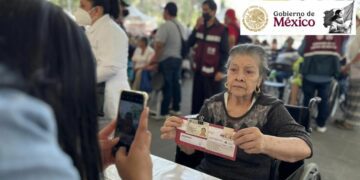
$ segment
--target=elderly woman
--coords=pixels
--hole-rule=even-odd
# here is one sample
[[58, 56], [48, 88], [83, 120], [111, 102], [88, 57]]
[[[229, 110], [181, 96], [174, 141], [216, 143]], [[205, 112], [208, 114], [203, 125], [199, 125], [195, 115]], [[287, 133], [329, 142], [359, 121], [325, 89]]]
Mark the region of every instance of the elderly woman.
[[[312, 147], [309, 136], [304, 127], [296, 123], [286, 109], [281, 101], [267, 95], [263, 94], [260, 87], [267, 74], [266, 59], [266, 53], [262, 47], [256, 45], [244, 44], [235, 47], [231, 49], [229, 59], [227, 65], [227, 80], [225, 86], [227, 90], [206, 100], [198, 116], [203, 116], [205, 121], [210, 123], [227, 127], [234, 128], [236, 132], [232, 138], [238, 147], [237, 157], [235, 162], [205, 153], [204, 158], [197, 168], [201, 171], [214, 176], [224, 179], [269, 179], [272, 159], [278, 159], [283, 161], [292, 162], [298, 161], [312, 156]], [[165, 122], [161, 130], [161, 139], [175, 139], [175, 128], [181, 126], [183, 119], [176, 117], [170, 117]], [[180, 146], [181, 150], [189, 155], [195, 152], [192, 148]]]

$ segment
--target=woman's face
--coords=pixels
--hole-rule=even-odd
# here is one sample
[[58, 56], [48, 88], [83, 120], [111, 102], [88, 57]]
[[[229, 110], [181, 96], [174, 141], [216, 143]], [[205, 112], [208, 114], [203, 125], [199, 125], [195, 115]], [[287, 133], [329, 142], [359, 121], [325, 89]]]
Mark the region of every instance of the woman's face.
[[144, 41], [140, 39], [139, 38], [137, 45], [139, 46], [137, 47], [143, 48], [147, 47], [146, 46]]
[[257, 58], [249, 55], [236, 55], [229, 58], [232, 58], [231, 62], [228, 68], [227, 74], [228, 92], [233, 95], [239, 97], [251, 96], [254, 92], [257, 86], [259, 86], [261, 81], [260, 74], [259, 63], [260, 59]]

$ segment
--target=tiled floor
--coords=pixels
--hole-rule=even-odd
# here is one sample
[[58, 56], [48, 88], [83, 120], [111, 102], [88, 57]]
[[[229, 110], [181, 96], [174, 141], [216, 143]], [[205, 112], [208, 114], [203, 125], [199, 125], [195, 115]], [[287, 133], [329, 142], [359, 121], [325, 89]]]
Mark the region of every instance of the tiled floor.
[[[360, 180], [360, 129], [353, 131], [346, 131], [338, 129], [330, 122], [328, 125], [328, 131], [325, 133], [313, 132], [311, 136], [313, 140], [314, 154], [312, 158], [305, 162], [315, 162], [319, 166], [322, 177], [323, 180]], [[165, 141], [160, 139], [160, 134], [159, 130], [163, 122], [158, 120], [150, 119], [149, 128], [153, 135], [152, 144], [152, 154], [171, 160], [174, 160], [175, 150], [175, 143], [170, 141]], [[182, 110], [183, 114], [188, 114], [190, 111], [191, 102], [192, 80], [188, 79], [183, 82], [182, 89]], [[335, 115], [340, 118], [341, 112], [339, 112]]]

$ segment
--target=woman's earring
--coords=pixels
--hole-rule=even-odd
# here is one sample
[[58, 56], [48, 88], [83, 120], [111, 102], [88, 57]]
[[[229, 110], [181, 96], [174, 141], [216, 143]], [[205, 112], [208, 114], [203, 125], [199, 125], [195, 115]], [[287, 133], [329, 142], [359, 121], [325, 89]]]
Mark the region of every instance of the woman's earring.
[[228, 83], [226, 82], [225, 81], [224, 85], [227, 90], [228, 88]]
[[261, 92], [260, 88], [257, 86], [255, 90], [255, 93], [258, 94]]

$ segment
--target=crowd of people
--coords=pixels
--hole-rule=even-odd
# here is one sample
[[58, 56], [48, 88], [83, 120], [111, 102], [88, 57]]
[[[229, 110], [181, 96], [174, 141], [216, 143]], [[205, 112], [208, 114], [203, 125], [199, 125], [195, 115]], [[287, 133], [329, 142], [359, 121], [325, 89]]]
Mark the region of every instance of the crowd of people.
[[[312, 157], [312, 145], [308, 132], [290, 116], [281, 100], [285, 89], [280, 89], [280, 97], [273, 97], [264, 92], [264, 83], [271, 74], [268, 67], [275, 63], [290, 66], [292, 71], [277, 71], [274, 78], [280, 82], [291, 78], [291, 103], [299, 105], [296, 92], [302, 90], [304, 97], [301, 105], [306, 106], [315, 93], [322, 99], [316, 121], [316, 129], [320, 132], [325, 132], [329, 114], [328, 94], [331, 82], [342, 73], [350, 76], [344, 104], [345, 118], [334, 121], [337, 126], [344, 129], [353, 129], [360, 125], [360, 84], [360, 41], [359, 37], [333, 36], [305, 36], [299, 48], [293, 47], [294, 38], [288, 37], [281, 48], [277, 47], [278, 40], [274, 39], [271, 45], [241, 34], [239, 22], [234, 9], [227, 9], [223, 22], [216, 18], [217, 4], [212, 0], [205, 0], [201, 5], [202, 14], [190, 34], [177, 17], [178, 8], [175, 2], [168, 2], [163, 10], [164, 23], [149, 37], [137, 37], [134, 48], [122, 24], [127, 2], [115, 0], [80, 0], [79, 10], [74, 15], [75, 21], [59, 7], [45, 0], [0, 0], [0, 112], [0, 142], [12, 142], [0, 148], [2, 160], [7, 165], [0, 165], [0, 178], [8, 179], [103, 179], [103, 169], [114, 163], [122, 179], [152, 179], [152, 164], [150, 156], [151, 134], [148, 130], [149, 107], [142, 112], [134, 140], [128, 152], [122, 147], [112, 156], [112, 148], [120, 139], [111, 137], [115, 129], [121, 90], [133, 89], [152, 92], [151, 80], [153, 73], [160, 73], [163, 77], [160, 117], [164, 120], [160, 138], [174, 140], [176, 127], [182, 126], [181, 111], [181, 97], [181, 75], [183, 58], [190, 59], [193, 76], [191, 114], [197, 114], [210, 123], [233, 128], [237, 131], [232, 137], [238, 149], [236, 161], [231, 161], [194, 150], [185, 146], [178, 146], [176, 152], [177, 162], [196, 168], [200, 171], [220, 178], [269, 179], [272, 159], [292, 162]], [[180, 161], [185, 155], [193, 158], [192, 164]], [[99, 131], [99, 120], [110, 122]], [[340, 68], [341, 57], [346, 57], [348, 63]]]

